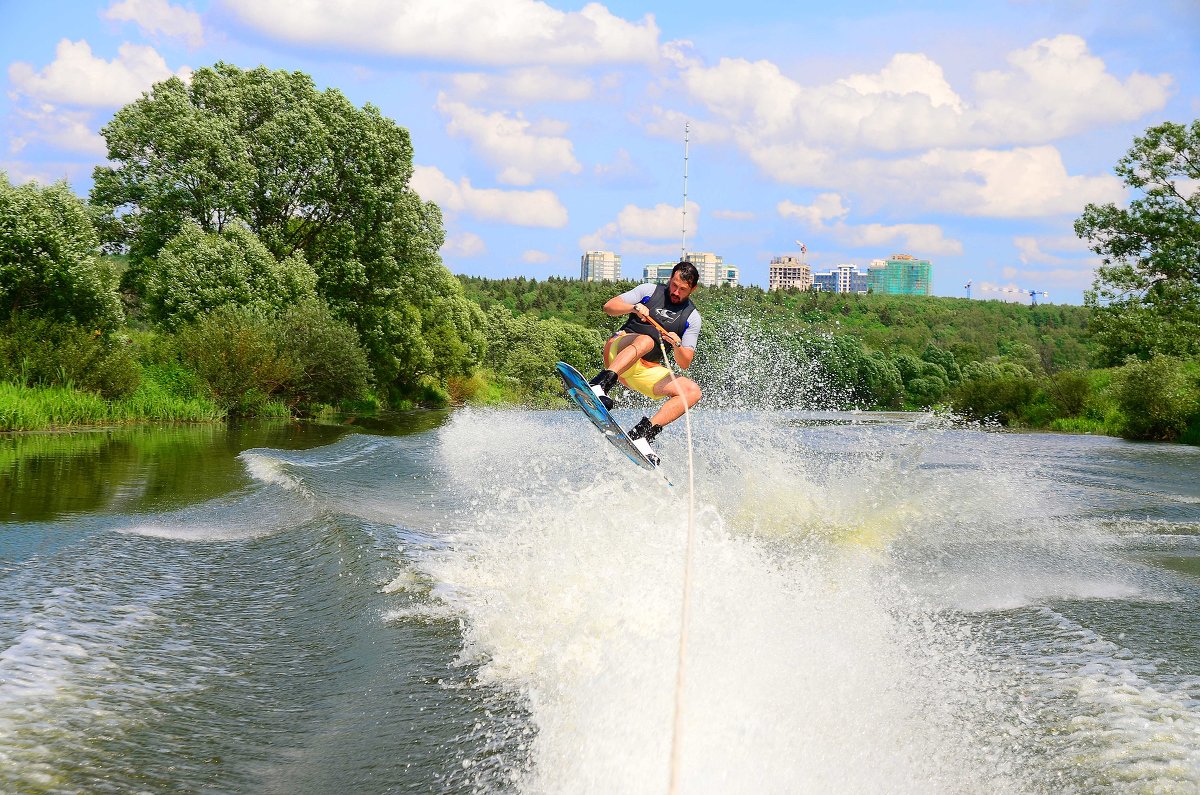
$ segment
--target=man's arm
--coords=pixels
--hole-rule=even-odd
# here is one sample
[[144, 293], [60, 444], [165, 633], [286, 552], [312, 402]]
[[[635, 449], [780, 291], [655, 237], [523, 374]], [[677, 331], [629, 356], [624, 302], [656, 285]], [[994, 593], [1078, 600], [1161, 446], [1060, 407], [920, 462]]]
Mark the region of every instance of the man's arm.
[[636, 312], [641, 315], [645, 315], [648, 311], [642, 303], [631, 303], [619, 295], [609, 300], [603, 307], [605, 314], [611, 317], [617, 317]]
[[700, 314], [696, 312], [691, 315], [681, 339], [677, 338], [670, 340], [674, 346], [674, 358], [677, 364], [683, 369], [687, 369], [693, 360], [702, 322]]
[[654, 284], [642, 284], [609, 300], [603, 307], [605, 314], [612, 317], [617, 317], [635, 312], [643, 318], [648, 316], [648, 311], [642, 302], [646, 298], [653, 294]]

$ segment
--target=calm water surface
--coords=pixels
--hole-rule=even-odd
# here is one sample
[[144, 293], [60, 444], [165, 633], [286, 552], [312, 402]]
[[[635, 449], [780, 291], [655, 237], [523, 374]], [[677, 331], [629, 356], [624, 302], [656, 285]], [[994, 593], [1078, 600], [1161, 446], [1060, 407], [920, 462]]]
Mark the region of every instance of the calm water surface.
[[948, 427], [921, 415], [698, 412], [693, 419], [696, 512], [689, 529], [686, 432], [681, 422], [659, 438], [671, 486], [630, 466], [574, 413], [460, 410], [335, 425], [178, 426], [0, 437], [0, 791], [17, 793], [136, 792], [257, 793], [666, 792], [670, 762], [685, 541], [696, 541], [679, 752], [683, 792], [1020, 793], [1196, 792], [1200, 786], [1200, 449], [1081, 436], [995, 433]]

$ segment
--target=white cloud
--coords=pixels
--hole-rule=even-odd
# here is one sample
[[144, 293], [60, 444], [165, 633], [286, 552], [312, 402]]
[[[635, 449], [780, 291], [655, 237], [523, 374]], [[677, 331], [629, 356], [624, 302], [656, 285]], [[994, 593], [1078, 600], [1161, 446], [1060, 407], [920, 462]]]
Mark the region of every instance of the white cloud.
[[450, 135], [466, 137], [480, 154], [492, 164], [501, 168], [497, 178], [502, 183], [514, 185], [528, 185], [540, 178], [559, 176], [564, 173], [578, 174], [583, 168], [574, 156], [572, 142], [561, 135], [565, 125], [553, 120], [546, 120], [536, 125], [519, 115], [513, 116], [502, 112], [486, 113], [449, 99], [443, 94], [438, 94], [437, 109], [448, 118], [447, 131]]
[[[1101, 260], [1086, 247], [1086, 243], [1073, 235], [1049, 235], [1045, 236], [1017, 236], [1012, 239], [1023, 268], [1005, 268], [1006, 278], [1016, 279], [1037, 289], [1055, 288], [1061, 290], [1078, 290], [1090, 287], [1095, 277], [1095, 272]], [[1047, 265], [1055, 267], [1040, 268]]]
[[654, 105], [649, 112], [649, 118], [642, 123], [645, 130], [656, 136], [680, 141], [681, 147], [686, 123], [690, 126], [690, 141], [711, 144], [730, 142], [734, 139], [733, 131], [727, 124], [694, 119], [680, 112]]
[[849, 208], [845, 206], [840, 195], [833, 193], [821, 193], [811, 205], [800, 205], [788, 200], [780, 201], [776, 208], [781, 216], [794, 218], [811, 227], [821, 228], [829, 222], [844, 218], [849, 212]]
[[594, 92], [594, 80], [584, 77], [573, 77], [547, 67], [532, 67], [513, 70], [504, 74], [496, 75], [477, 72], [457, 74], [450, 78], [451, 91], [456, 98], [478, 100], [493, 103], [502, 102], [516, 104], [544, 101], [582, 101], [590, 99]]
[[[580, 246], [586, 250], [611, 250], [616, 241], [621, 241], [620, 250], [636, 253], [663, 253], [680, 248], [677, 244], [660, 242], [645, 242], [672, 239], [682, 242], [683, 217], [681, 207], [660, 203], [651, 208], [643, 208], [630, 204], [620, 210], [615, 220], [606, 224], [595, 232], [580, 239]], [[687, 204], [688, 237], [694, 238], [698, 229], [699, 205], [689, 200]]]
[[327, 3], [310, 0], [259, 0], [252, 3], [224, 0], [224, 8], [244, 23], [266, 35], [298, 44], [341, 47], [357, 53], [367, 51], [390, 55], [487, 64], [584, 64], [630, 62], [650, 63], [657, 59], [658, 28], [652, 15], [647, 15], [639, 22], [630, 22], [613, 15], [602, 5], [593, 1], [578, 11], [562, 12], [538, 0], [359, 0], [355, 2]]
[[567, 224], [568, 212], [556, 194], [548, 190], [534, 190], [528, 191], [473, 188], [465, 176], [456, 184], [435, 167], [416, 165], [409, 185], [425, 200], [435, 202], [444, 209], [454, 212], [464, 212], [482, 220], [493, 221], [531, 227], [561, 228]]
[[1165, 106], [1172, 80], [1168, 75], [1151, 76], [1136, 72], [1123, 81], [1108, 72], [1104, 61], [1090, 53], [1084, 39], [1064, 34], [1009, 54], [1009, 70], [983, 72], [974, 77], [975, 101], [958, 96], [946, 80], [940, 66], [921, 53], [899, 53], [876, 74], [856, 74], [824, 85], [806, 86], [786, 75], [772, 61], [723, 58], [713, 68], [686, 57], [674, 59], [687, 94], [734, 128], [740, 143], [756, 148], [797, 142], [837, 150], [865, 148], [883, 152], [939, 147], [1002, 146], [1042, 143], [1090, 129], [1093, 125], [1132, 121]]
[[1085, 40], [1077, 36], [1064, 34], [1048, 39], [1042, 39], [1027, 48], [1011, 53], [1008, 58], [1011, 70], [979, 73], [974, 82], [979, 97], [976, 126], [990, 136], [1023, 143], [1040, 141], [1084, 131], [1093, 125], [1135, 120], [1166, 105], [1172, 81], [1168, 75], [1149, 76], [1136, 71], [1123, 82], [1109, 72], [1104, 61], [1090, 53]]
[[18, 105], [13, 112], [18, 121], [16, 127], [10, 138], [10, 150], [15, 153], [20, 151], [31, 143], [42, 142], [59, 149], [104, 158], [107, 154], [107, 145], [99, 133], [91, 112], [65, 109], [46, 103], [42, 103], [32, 108]]
[[660, 258], [664, 261], [673, 259], [677, 260], [680, 255], [680, 245], [676, 243], [659, 243], [637, 240], [627, 240], [622, 245], [622, 253], [630, 255], [642, 255]]
[[841, 160], [832, 155], [802, 160], [800, 165], [791, 148], [773, 147], [748, 152], [755, 163], [766, 173], [786, 174], [799, 184], [839, 186], [842, 190], [860, 195], [862, 204], [885, 204], [900, 196], [908, 208], [987, 217], [1038, 217], [1079, 212], [1086, 203], [1122, 202], [1126, 192], [1120, 180], [1112, 174], [1094, 177], [1069, 175], [1059, 152], [1053, 145], [999, 150], [986, 149], [968, 150], [934, 149], [922, 154], [892, 159], [847, 156]]
[[778, 203], [777, 210], [781, 217], [796, 219], [809, 230], [825, 233], [844, 245], [858, 247], [882, 247], [889, 244], [893, 247], [918, 252], [924, 256], [962, 254], [963, 248], [960, 241], [946, 237], [939, 226], [931, 224], [904, 223], [891, 225], [877, 223], [853, 224], [845, 222], [850, 211], [838, 193], [822, 193], [809, 205], [802, 205], [786, 200]]
[[[9, 77], [17, 92], [29, 97], [50, 102], [92, 107], [118, 107], [137, 98], [155, 83], [171, 77], [172, 73], [164, 60], [152, 47], [125, 43], [119, 46], [117, 58], [109, 62], [94, 56], [88, 43], [83, 40], [76, 42], [64, 39], [57, 44], [55, 60], [39, 71], [26, 62], [15, 62], [9, 66]], [[190, 78], [190, 70], [185, 67], [176, 74], [186, 79]]]
[[1060, 267], [1047, 269], [1006, 267], [1001, 270], [1002, 283], [983, 281], [975, 286], [989, 297], [1010, 302], [1030, 302], [1030, 291], [1037, 292], [1037, 301], [1053, 300], [1055, 293], [1076, 292], [1089, 288], [1093, 283], [1098, 262], [1093, 260], [1076, 260], [1075, 267]]
[[891, 247], [919, 253], [923, 256], [948, 255], [956, 255], [964, 253], [962, 243], [958, 240], [946, 237], [939, 226], [931, 224], [904, 224], [888, 225], [872, 223], [871, 224], [855, 225], [838, 224], [834, 229], [835, 234], [840, 241], [848, 245], [863, 247], [882, 247], [890, 243]]
[[199, 14], [179, 6], [174, 6], [163, 0], [122, 0], [113, 4], [100, 13], [102, 17], [110, 20], [136, 23], [143, 34], [153, 36], [161, 33], [164, 37], [183, 39], [190, 47], [199, 47], [203, 42], [203, 29]]
[[983, 150], [933, 150], [914, 161], [899, 161], [887, 169], [899, 184], [910, 178], [906, 171], [917, 171], [924, 184], [918, 183], [918, 189], [926, 192], [925, 201], [929, 207], [972, 215], [1007, 217], [1031, 217], [1079, 212], [1085, 203], [1120, 202], [1126, 192], [1119, 179], [1111, 175], [1095, 177], [1068, 175], [1059, 150], [1052, 146], [1017, 148], [1009, 151]]
[[[1166, 106], [1172, 78], [1137, 73], [1118, 78], [1079, 36], [1064, 35], [1037, 41], [1010, 54], [1005, 68], [976, 74], [966, 94], [955, 91], [938, 64], [922, 53], [897, 53], [881, 70], [807, 86], [785, 74], [773, 62], [726, 58], [709, 67], [676, 42], [664, 47], [664, 57], [677, 68], [682, 93], [708, 110], [709, 122], [726, 128], [724, 135], [772, 180], [853, 195], [863, 206], [881, 206], [902, 195], [907, 207], [993, 217], [1026, 217], [1075, 213], [1087, 202], [1120, 201], [1125, 195], [1117, 177], [1069, 174], [1053, 141], [1101, 126], [1129, 122]], [[653, 134], [670, 138], [682, 125], [681, 116], [656, 109], [643, 126]]]
[[838, 82], [853, 89], [862, 95], [917, 95], [928, 101], [932, 107], [946, 106], [958, 112], [963, 110], [963, 102], [946, 81], [942, 68], [922, 53], [898, 53], [879, 73], [872, 75], [853, 75]]
[[30, 182], [36, 182], [43, 185], [49, 185], [61, 180], [70, 180], [82, 177], [90, 177], [92, 164], [61, 162], [56, 163], [42, 162], [36, 164], [20, 161], [8, 160], [0, 162], [0, 171], [6, 174], [11, 184], [18, 185]]
[[593, 166], [593, 176], [596, 182], [611, 187], [630, 188], [649, 187], [654, 184], [647, 170], [634, 161], [627, 149], [621, 148], [615, 152], [613, 159], [610, 163], [598, 163]]
[[523, 252], [521, 256], [521, 260], [526, 263], [533, 264], [540, 264], [548, 262], [552, 259], [551, 255], [546, 252], [534, 249], [530, 249]]
[[486, 252], [486, 245], [480, 236], [471, 232], [464, 232], [456, 235], [448, 236], [440, 250], [444, 256], [463, 257], [473, 257], [481, 255]]
[[1052, 253], [1044, 250], [1043, 246], [1047, 246], [1047, 241], [1031, 236], [1019, 236], [1013, 238], [1013, 243], [1018, 251], [1018, 258], [1024, 264], [1060, 264], [1075, 261], [1071, 258]]

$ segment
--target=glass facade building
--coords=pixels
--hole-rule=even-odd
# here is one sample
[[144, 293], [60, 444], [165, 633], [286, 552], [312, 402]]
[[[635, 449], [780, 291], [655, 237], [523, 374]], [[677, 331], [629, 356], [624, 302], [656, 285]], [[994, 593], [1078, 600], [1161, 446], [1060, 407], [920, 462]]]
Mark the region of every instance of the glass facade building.
[[894, 254], [886, 260], [873, 260], [868, 269], [867, 283], [871, 292], [879, 294], [902, 295], [932, 295], [932, 267], [930, 261], [919, 259], [907, 254]]

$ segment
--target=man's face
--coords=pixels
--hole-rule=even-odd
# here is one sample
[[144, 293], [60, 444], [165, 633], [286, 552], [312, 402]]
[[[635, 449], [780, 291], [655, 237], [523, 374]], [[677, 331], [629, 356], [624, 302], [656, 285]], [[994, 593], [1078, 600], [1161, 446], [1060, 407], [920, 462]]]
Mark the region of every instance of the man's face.
[[680, 273], [673, 273], [668, 283], [667, 288], [669, 298], [672, 303], [680, 303], [687, 299], [694, 290], [696, 286], [691, 285], [684, 279]]

